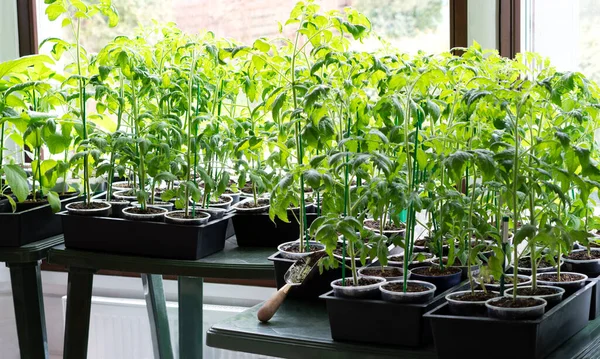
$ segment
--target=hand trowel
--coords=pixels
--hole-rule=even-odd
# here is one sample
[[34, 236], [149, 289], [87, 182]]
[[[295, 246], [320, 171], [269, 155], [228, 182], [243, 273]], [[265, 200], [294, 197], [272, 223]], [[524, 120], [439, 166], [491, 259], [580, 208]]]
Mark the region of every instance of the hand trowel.
[[282, 287], [267, 300], [259, 310], [257, 314], [258, 320], [266, 323], [273, 317], [285, 299], [291, 287], [299, 286], [315, 273], [315, 268], [318, 268], [318, 263], [320, 259], [326, 255], [325, 252], [317, 252], [305, 257], [298, 259], [287, 271], [284, 276], [286, 284]]

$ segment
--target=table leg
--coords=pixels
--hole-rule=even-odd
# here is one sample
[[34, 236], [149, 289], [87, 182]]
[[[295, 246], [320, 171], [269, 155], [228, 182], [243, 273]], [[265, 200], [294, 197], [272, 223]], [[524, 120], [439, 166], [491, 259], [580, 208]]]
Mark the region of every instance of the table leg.
[[149, 319], [151, 332], [154, 355], [155, 359], [173, 359], [173, 351], [171, 343], [166, 303], [161, 275], [145, 274], [141, 274]]
[[203, 355], [203, 278], [187, 277], [178, 277], [179, 304], [179, 345], [180, 359], [201, 359]]
[[45, 358], [49, 357], [45, 320], [44, 307], [42, 290], [40, 268], [38, 262], [31, 263], [7, 264], [10, 270], [11, 283], [20, 352], [21, 359]]
[[71, 267], [70, 266], [68, 278], [67, 302], [66, 322], [64, 344], [64, 359], [83, 359], [87, 357], [89, 334], [90, 315], [92, 295], [93, 277], [95, 270]]

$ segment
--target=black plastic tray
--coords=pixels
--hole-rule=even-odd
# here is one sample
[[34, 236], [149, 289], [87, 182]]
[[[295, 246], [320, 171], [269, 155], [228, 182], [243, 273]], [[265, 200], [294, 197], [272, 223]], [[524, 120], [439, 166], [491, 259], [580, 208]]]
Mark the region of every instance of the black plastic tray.
[[[288, 297], [302, 299], [318, 299], [319, 296], [331, 290], [331, 282], [342, 277], [341, 270], [341, 266], [335, 269], [325, 270], [320, 274], [317, 269], [315, 269], [316, 273], [309, 278], [306, 279], [304, 283], [299, 286], [293, 286], [288, 293]], [[284, 258], [277, 252], [269, 257], [268, 259], [273, 262], [274, 266], [277, 289], [279, 289], [285, 285], [284, 275], [295, 261], [295, 260]]]
[[[466, 359], [486, 357], [491, 359], [524, 358], [543, 358], [549, 354], [588, 324], [590, 303], [593, 289], [596, 283], [589, 280], [584, 287], [567, 297], [563, 301], [547, 312], [539, 319], [518, 321], [502, 320], [485, 317], [470, 317], [450, 315], [447, 303], [441, 305], [424, 315], [426, 319], [430, 320], [437, 352], [439, 358], [457, 358]], [[457, 346], [457, 336], [462, 334], [468, 342], [464, 347]]]
[[600, 276], [597, 276], [599, 277], [589, 279], [594, 282], [595, 282], [595, 284], [592, 290], [591, 303], [590, 311], [590, 315], [589, 319], [592, 320], [596, 319], [600, 314]]
[[359, 342], [385, 345], [418, 347], [432, 342], [432, 336], [428, 321], [424, 319], [423, 315], [443, 302], [446, 295], [454, 291], [468, 287], [468, 284], [463, 282], [459, 285], [451, 288], [435, 297], [428, 302], [419, 304], [409, 304], [393, 303], [377, 299], [354, 299], [334, 297], [333, 290], [319, 297], [326, 301], [332, 337], [335, 341]]
[[[2, 235], [0, 235], [0, 247], [18, 247], [44, 239], [58, 235], [62, 233], [61, 217], [55, 215], [52, 210], [49, 204], [22, 211], [16, 213], [12, 213], [12, 209], [8, 200], [4, 200], [0, 205], [0, 228], [2, 228]], [[74, 196], [61, 199], [61, 210], [64, 210], [66, 204], [80, 200], [79, 196]]]
[[66, 248], [112, 253], [171, 259], [196, 260], [223, 250], [226, 238], [227, 227], [231, 214], [199, 226], [169, 224], [162, 222], [133, 221], [119, 218], [69, 215], [66, 211], [61, 213]]
[[[251, 214], [239, 213], [238, 211], [232, 219], [232, 222], [239, 247], [271, 247], [275, 248], [282, 243], [298, 240], [300, 235], [299, 225], [291, 213], [293, 211], [288, 211], [289, 224], [276, 217], [275, 222], [271, 221], [268, 213]], [[317, 217], [315, 213], [307, 213], [307, 223], [309, 227]]]

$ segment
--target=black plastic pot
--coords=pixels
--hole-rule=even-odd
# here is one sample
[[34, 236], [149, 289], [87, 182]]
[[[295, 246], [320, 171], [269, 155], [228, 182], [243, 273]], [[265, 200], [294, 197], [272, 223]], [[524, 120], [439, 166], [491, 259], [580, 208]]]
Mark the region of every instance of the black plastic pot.
[[[291, 287], [288, 293], [288, 297], [300, 299], [316, 299], [321, 295], [331, 290], [331, 282], [342, 277], [341, 266], [335, 269], [325, 270], [322, 274], [317, 272], [317, 274], [309, 276], [302, 285]], [[295, 263], [295, 260], [283, 258], [279, 252], [277, 252], [269, 257], [268, 259], [273, 262], [274, 266], [277, 289], [279, 289], [285, 285], [284, 275], [293, 263]]]
[[[542, 317], [534, 320], [502, 320], [485, 317], [470, 317], [450, 315], [447, 303], [441, 305], [424, 315], [429, 320], [431, 325], [438, 357], [442, 359], [449, 358], [457, 358], [456, 333], [468, 333], [469, 339], [468, 350], [461, 350], [460, 359], [478, 359], [482, 357], [493, 359], [520, 358], [543, 358], [549, 354], [588, 324], [589, 308], [594, 283], [588, 280], [588, 284], [564, 299], [561, 303], [545, 313]], [[504, 338], [508, 341], [501, 345], [495, 345], [498, 338]]]
[[58, 213], [62, 218], [62, 227], [64, 231], [65, 245], [68, 248], [111, 253], [171, 259], [196, 260], [220, 251], [224, 248], [227, 225], [231, 215], [198, 226], [170, 224], [162, 222], [134, 221], [124, 219], [107, 217], [89, 217], [70, 215], [65, 212]]
[[[269, 213], [237, 213], [232, 218], [232, 222], [239, 247], [271, 247], [275, 248], [282, 243], [298, 240], [300, 233], [299, 225], [295, 220], [291, 210], [288, 212], [289, 223], [285, 223], [276, 217], [274, 223], [269, 217]], [[307, 223], [309, 227], [317, 217], [315, 213], [307, 213]]]
[[[61, 219], [53, 213], [49, 204], [39, 206], [23, 211], [12, 213], [12, 208], [6, 200], [7, 205], [0, 205], [0, 228], [2, 228], [2, 235], [0, 235], [0, 247], [17, 247], [44, 239], [61, 234], [62, 230]], [[61, 199], [61, 209], [64, 210], [66, 204], [79, 200], [78, 196], [68, 196]]]
[[[415, 272], [416, 270], [418, 273], [420, 267], [412, 269], [411, 278], [412, 280], [416, 280], [425, 281], [431, 283], [435, 285], [437, 289], [435, 293], [437, 295], [457, 285], [461, 282], [461, 277], [462, 271], [458, 271], [455, 273], [443, 276], [429, 276], [420, 274]], [[425, 268], [429, 268], [429, 266], [424, 266]]]
[[[353, 299], [334, 297], [333, 290], [321, 296], [326, 302], [332, 337], [335, 341], [359, 342], [372, 344], [416, 347], [430, 343], [432, 339], [429, 323], [422, 317], [426, 312], [436, 307], [444, 301], [445, 296], [457, 288], [452, 288], [447, 291], [437, 295], [432, 299], [424, 303], [416, 304], [408, 304], [387, 302], [380, 299]], [[359, 315], [359, 313], [368, 313], [368, 315]]]
[[[600, 275], [600, 259], [582, 260], [574, 260], [567, 258], [563, 257], [564, 263], [565, 268], [567, 271], [580, 273], [588, 275], [590, 277], [595, 277]], [[587, 251], [587, 249], [580, 249], [572, 251], [575, 252]], [[592, 249], [592, 251], [600, 251], [600, 249]]]

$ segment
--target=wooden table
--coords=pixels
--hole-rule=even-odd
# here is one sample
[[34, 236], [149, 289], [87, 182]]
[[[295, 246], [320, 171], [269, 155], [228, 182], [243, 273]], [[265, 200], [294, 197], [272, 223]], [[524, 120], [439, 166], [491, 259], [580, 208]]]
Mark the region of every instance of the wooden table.
[[[337, 342], [332, 340], [327, 313], [324, 302], [295, 301], [290, 299], [285, 302], [270, 322], [266, 324], [258, 322], [255, 315], [261, 305], [256, 306], [213, 326], [207, 333], [207, 345], [218, 348], [292, 359], [317, 358], [338, 359], [353, 358], [360, 359], [385, 358], [420, 359], [437, 358], [434, 346], [422, 348], [400, 348], [353, 343]], [[597, 358], [600, 353], [600, 318], [589, 322], [588, 326], [574, 336], [550, 355], [547, 359], [588, 359]]]
[[62, 236], [56, 236], [19, 247], [11, 248], [0, 247], [0, 262], [5, 262], [10, 272], [12, 291], [21, 359], [49, 358], [47, 339], [40, 268], [40, 261], [46, 257], [50, 248], [59, 245], [63, 242]]
[[64, 345], [64, 359], [81, 359], [87, 356], [93, 275], [97, 270], [109, 270], [142, 273], [142, 278], [150, 322], [155, 358], [168, 359], [173, 358], [162, 279], [162, 275], [178, 275], [179, 305], [179, 346], [180, 358], [201, 358], [203, 346], [202, 326], [203, 278], [236, 279], [274, 279], [274, 271], [272, 263], [266, 259], [276, 250], [267, 248], [238, 248], [234, 238], [226, 240], [225, 250], [196, 261], [161, 259], [120, 255], [67, 249], [62, 246], [52, 249], [47, 257], [50, 263], [68, 266], [69, 275], [68, 284], [66, 323]]

